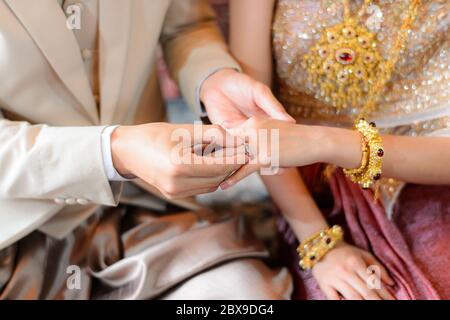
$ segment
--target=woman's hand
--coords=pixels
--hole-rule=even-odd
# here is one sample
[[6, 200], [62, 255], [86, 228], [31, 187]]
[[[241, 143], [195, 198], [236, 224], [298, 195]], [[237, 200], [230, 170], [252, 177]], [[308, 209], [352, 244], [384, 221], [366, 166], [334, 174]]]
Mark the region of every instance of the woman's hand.
[[[312, 272], [321, 289], [330, 300], [339, 300], [341, 297], [347, 300], [394, 300], [394, 298], [386, 289], [386, 285], [393, 285], [394, 283], [383, 266], [370, 253], [345, 243], [340, 243], [333, 249], [319, 262], [313, 267]], [[368, 268], [370, 266], [377, 266], [381, 273], [380, 289], [370, 289], [369, 284], [373, 275]]]

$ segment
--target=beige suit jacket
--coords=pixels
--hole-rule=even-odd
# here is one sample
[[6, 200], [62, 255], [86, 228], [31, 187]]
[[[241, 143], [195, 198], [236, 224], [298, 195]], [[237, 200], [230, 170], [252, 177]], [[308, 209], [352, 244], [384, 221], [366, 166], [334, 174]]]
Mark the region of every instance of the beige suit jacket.
[[[72, 31], [66, 27], [66, 18], [57, 0], [0, 0], [0, 108], [2, 115], [0, 119], [0, 250], [39, 228], [52, 235], [62, 237], [101, 205], [114, 206], [120, 202], [121, 184], [108, 182], [104, 171], [101, 150], [101, 132], [107, 124], [137, 124], [164, 120], [165, 113], [155, 73], [155, 56], [158, 43], [162, 42], [171, 72], [179, 82], [183, 95], [191, 107], [195, 107], [196, 91], [202, 80], [213, 70], [220, 68], [239, 68], [229, 55], [215, 23], [213, 14], [206, 0], [99, 0], [99, 60], [100, 108], [98, 109], [88, 81], [79, 47]], [[57, 204], [54, 199], [70, 199], [75, 205]], [[150, 186], [140, 183], [147, 191], [152, 192]]]

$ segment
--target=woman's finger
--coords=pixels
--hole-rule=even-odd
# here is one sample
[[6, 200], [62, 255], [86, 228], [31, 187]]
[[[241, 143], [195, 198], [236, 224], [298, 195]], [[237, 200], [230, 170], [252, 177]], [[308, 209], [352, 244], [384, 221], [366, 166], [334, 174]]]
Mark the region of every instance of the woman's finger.
[[[211, 145], [206, 146], [201, 150], [201, 154], [197, 151], [195, 154], [200, 155], [204, 157], [223, 158], [232, 156], [237, 155], [245, 155], [247, 154], [247, 150], [245, 145], [243, 143], [243, 145], [235, 147], [236, 148], [230, 147], [232, 148], [224, 148]], [[195, 148], [194, 151], [196, 151]]]
[[335, 286], [336, 290], [340, 293], [343, 298], [347, 300], [363, 300], [363, 297], [349, 284], [346, 281], [342, 280], [337, 280]]
[[[376, 292], [378, 296], [379, 296], [384, 300], [395, 300], [395, 298], [386, 288], [384, 284], [380, 281], [380, 288], [375, 288], [371, 289], [371, 290]], [[367, 288], [369, 288], [369, 283], [373, 280], [370, 278], [374, 275], [366, 270], [358, 270], [357, 274], [361, 279], [363, 281], [366, 283]]]
[[328, 300], [341, 300], [339, 293], [333, 288], [328, 286], [321, 288]]
[[240, 181], [248, 176], [253, 173], [259, 170], [261, 166], [257, 164], [246, 164], [239, 169], [223, 182], [221, 183], [220, 188], [224, 190], [228, 189], [236, 184]]
[[379, 295], [380, 295], [383, 300], [396, 300], [396, 299], [387, 289], [383, 284], [380, 289], [377, 290]]
[[213, 143], [218, 146], [221, 147], [233, 148], [241, 145], [245, 142], [238, 136], [231, 135], [228, 131], [222, 127], [218, 125], [213, 125], [207, 128], [203, 133], [202, 142], [206, 142]]
[[368, 266], [375, 265], [379, 267], [380, 268], [381, 276], [381, 280], [387, 284], [391, 286], [395, 285], [395, 282], [389, 274], [383, 265], [370, 253], [365, 251], [361, 251], [363, 257]]
[[353, 273], [346, 275], [345, 281], [355, 289], [364, 299], [365, 300], [381, 300], [381, 296], [378, 295], [377, 291], [370, 289], [367, 283], [359, 276], [355, 273]]

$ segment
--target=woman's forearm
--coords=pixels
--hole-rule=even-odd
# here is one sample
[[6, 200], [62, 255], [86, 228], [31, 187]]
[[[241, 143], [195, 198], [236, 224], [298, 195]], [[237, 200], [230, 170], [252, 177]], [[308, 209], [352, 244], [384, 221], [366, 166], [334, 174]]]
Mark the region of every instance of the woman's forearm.
[[279, 176], [261, 176], [273, 199], [290, 225], [297, 237], [300, 241], [304, 239], [319, 230], [327, 227], [327, 223], [304, 184], [300, 175], [295, 168], [288, 169]]
[[[245, 73], [269, 86], [272, 81], [272, 61], [271, 38], [272, 17], [275, 4], [275, 0], [230, 0], [230, 50], [242, 67]], [[273, 199], [292, 228], [298, 239], [302, 239], [322, 228], [327, 226], [326, 222], [303, 183], [297, 169], [288, 169], [281, 176], [261, 176]], [[258, 30], [258, 36], [255, 37], [255, 30]]]
[[[422, 184], [450, 184], [450, 138], [442, 137], [417, 137], [395, 136], [388, 135], [382, 136], [384, 152], [383, 163], [383, 176], [397, 179], [406, 182]], [[361, 159], [361, 154], [360, 135], [357, 131], [336, 128], [322, 127], [320, 135], [323, 137], [326, 148], [318, 148], [319, 156], [323, 162], [331, 163], [344, 168], [354, 168], [359, 166]]]
[[[271, 87], [272, 77], [272, 58], [271, 39], [272, 17], [274, 8], [275, 0], [230, 0], [230, 35], [229, 44], [231, 52], [246, 74], [259, 81]], [[257, 29], [257, 36], [254, 35]]]

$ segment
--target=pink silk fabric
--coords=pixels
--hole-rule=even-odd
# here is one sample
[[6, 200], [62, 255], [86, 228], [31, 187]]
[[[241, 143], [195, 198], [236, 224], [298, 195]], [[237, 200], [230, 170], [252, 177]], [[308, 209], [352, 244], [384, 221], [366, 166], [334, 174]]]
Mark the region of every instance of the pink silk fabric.
[[[346, 232], [346, 240], [361, 248], [371, 252], [386, 268], [395, 281], [395, 285], [389, 290], [400, 300], [415, 299], [450, 299], [450, 274], [447, 270], [450, 266], [450, 186], [428, 186], [408, 185], [402, 193], [398, 201], [393, 220], [389, 220], [382, 205], [374, 200], [372, 192], [363, 190], [357, 185], [347, 180], [342, 171], [338, 169], [329, 182], [335, 208], [329, 212], [328, 217], [331, 223], [337, 223], [342, 224]], [[286, 247], [285, 256], [293, 274], [296, 288], [293, 298], [298, 299], [326, 299], [325, 295], [321, 291], [311, 273], [299, 271], [297, 258], [292, 233], [285, 221], [280, 217], [278, 225]], [[308, 184], [313, 181], [312, 177], [317, 177], [318, 170], [317, 166], [308, 168], [305, 180]]]

